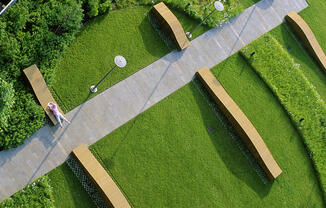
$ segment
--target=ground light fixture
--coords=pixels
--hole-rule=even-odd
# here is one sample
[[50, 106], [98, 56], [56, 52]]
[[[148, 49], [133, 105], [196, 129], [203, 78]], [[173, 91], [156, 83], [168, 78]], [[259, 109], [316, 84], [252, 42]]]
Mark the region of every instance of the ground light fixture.
[[96, 85], [92, 85], [90, 88], [90, 91], [93, 93], [97, 92], [97, 88], [109, 75], [116, 67], [122, 68], [126, 66], [127, 62], [125, 58], [122, 56], [119, 55], [114, 58], [114, 60], [115, 66], [99, 81]]
[[190, 39], [192, 37], [192, 33], [201, 25], [203, 25], [201, 24], [207, 20], [205, 19], [209, 19], [207, 18], [212, 15], [216, 10], [219, 11], [223, 11], [224, 9], [224, 5], [219, 1], [215, 1], [214, 4], [214, 8], [216, 8], [212, 11], [210, 13], [206, 18], [204, 18], [202, 22], [198, 25], [190, 32], [186, 32], [186, 36]]

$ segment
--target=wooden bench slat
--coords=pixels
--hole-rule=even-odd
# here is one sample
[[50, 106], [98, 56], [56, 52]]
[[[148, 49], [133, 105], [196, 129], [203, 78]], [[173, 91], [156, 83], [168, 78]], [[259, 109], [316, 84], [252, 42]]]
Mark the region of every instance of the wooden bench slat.
[[129, 203], [123, 194], [115, 183], [109, 175], [97, 160], [93, 154], [89, 150], [88, 148], [84, 143], [76, 148], [72, 152], [74, 156], [75, 156], [82, 166], [95, 185], [102, 196], [109, 206], [112, 206], [116, 208], [127, 208], [131, 207]]
[[[29, 81], [36, 96], [39, 102], [50, 119], [55, 126], [58, 123], [53, 113], [48, 106], [48, 103], [51, 102], [56, 103], [50, 91], [49, 90], [43, 77], [36, 65], [33, 65], [29, 67], [25, 69], [24, 68], [24, 73]], [[57, 106], [57, 107], [59, 111], [63, 116], [64, 114], [58, 105]]]
[[237, 131], [242, 139], [256, 159], [268, 177], [268, 178], [272, 180], [279, 176], [282, 172], [263, 140], [253, 125], [237, 105], [228, 94], [223, 87], [217, 80], [207, 67], [205, 67], [196, 72], [197, 74], [217, 104]]
[[181, 24], [175, 16], [168, 8], [163, 2], [161, 2], [153, 6], [152, 11], [153, 13], [162, 25], [163, 27], [170, 36], [177, 46], [178, 50], [182, 50], [186, 48], [190, 45], [190, 43], [185, 34]]

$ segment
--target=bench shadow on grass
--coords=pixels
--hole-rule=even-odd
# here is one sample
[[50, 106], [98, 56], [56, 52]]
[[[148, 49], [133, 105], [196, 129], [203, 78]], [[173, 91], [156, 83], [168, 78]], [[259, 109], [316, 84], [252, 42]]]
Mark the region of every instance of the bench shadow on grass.
[[288, 53], [289, 53], [291, 57], [295, 57], [295, 59], [300, 60], [300, 68], [305, 71], [309, 71], [311, 73], [323, 83], [326, 83], [326, 77], [324, 72], [318, 62], [304, 45], [302, 41], [298, 36], [293, 30], [287, 22], [280, 25], [281, 32], [281, 36], [283, 37], [285, 44], [279, 41], [279, 42]]
[[[54, 194], [56, 194], [57, 196], [66, 197], [62, 194], [70, 194], [71, 197], [68, 197], [72, 200], [67, 199], [67, 198], [63, 201], [59, 201], [55, 200], [55, 205], [63, 205], [67, 206], [68, 204], [64, 201], [72, 201], [72, 204], [79, 208], [87, 207], [90, 208], [90, 207], [94, 208], [96, 207], [90, 198], [88, 194], [81, 184], [77, 178], [66, 163], [64, 163], [60, 166], [60, 169], [56, 169], [56, 171], [61, 171], [61, 175], [59, 172], [53, 172], [57, 175], [52, 176], [54, 177], [58, 177], [59, 174], [59, 178], [52, 178], [50, 174], [51, 184], [53, 187]], [[61, 192], [61, 194], [57, 194], [56, 193], [56, 191]], [[55, 186], [58, 182], [59, 186]], [[61, 190], [64, 186], [65, 190]], [[60, 199], [64, 199], [62, 198], [57, 198]], [[60, 181], [57, 180], [59, 179]]]
[[[260, 198], [266, 197], [269, 193], [274, 182], [269, 181], [266, 185], [263, 181], [259, 175], [255, 171], [253, 166], [250, 162], [248, 158], [242, 153], [238, 146], [237, 146], [239, 142], [244, 143], [241, 141], [235, 141], [229, 133], [227, 137], [218, 137], [215, 127], [221, 129], [224, 131], [230, 131], [222, 126], [222, 122], [226, 122], [226, 125], [231, 125], [223, 115], [222, 121], [216, 118], [214, 110], [207, 103], [202, 97], [204, 96], [211, 99], [209, 96], [201, 95], [201, 97], [198, 97], [199, 91], [197, 83], [200, 81], [196, 80], [191, 82], [191, 89], [198, 106], [202, 114], [203, 118], [207, 117], [207, 111], [212, 111], [210, 114], [214, 114], [216, 123], [214, 124], [210, 123], [209, 119], [203, 119], [203, 123], [208, 131], [210, 138], [214, 146], [220, 157], [229, 171], [231, 173], [246, 184], [254, 191], [255, 191]], [[208, 129], [212, 127], [215, 129], [211, 133]], [[212, 100], [208, 100], [211, 104]], [[209, 110], [206, 108], [210, 108]]]
[[155, 30], [151, 24], [149, 18], [148, 13], [144, 18], [141, 23], [138, 27], [139, 31], [140, 31], [143, 43], [147, 52], [154, 56], [158, 58], [162, 57], [166, 54], [172, 51], [172, 49], [167, 46], [160, 36]]

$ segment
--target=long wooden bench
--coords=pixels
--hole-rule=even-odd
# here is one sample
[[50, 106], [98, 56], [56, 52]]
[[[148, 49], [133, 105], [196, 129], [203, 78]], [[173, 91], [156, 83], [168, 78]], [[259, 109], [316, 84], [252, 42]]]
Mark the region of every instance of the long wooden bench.
[[320, 65], [324, 71], [325, 73], [326, 71], [326, 58], [325, 54], [323, 50], [319, 44], [315, 36], [312, 31], [308, 25], [297, 13], [292, 11], [284, 18], [288, 21], [292, 28], [299, 37], [303, 42], [305, 46], [311, 54], [316, 60]]
[[161, 3], [156, 4], [151, 10], [160, 23], [164, 30], [169, 34], [171, 38], [177, 46], [178, 50], [182, 50], [186, 48], [190, 45], [190, 43], [186, 36], [181, 24], [175, 16], [163, 2], [159, 2]]
[[76, 148], [72, 151], [73, 155], [77, 158], [83, 168], [92, 181], [99, 192], [110, 207], [119, 208], [127, 208], [131, 207], [123, 194], [115, 183], [105, 170], [90, 151], [86, 145], [82, 144]]
[[237, 105], [227, 93], [225, 90], [208, 68], [205, 67], [196, 72], [200, 79], [204, 84], [210, 94], [219, 107], [220, 108], [237, 131], [244, 142], [248, 148], [257, 160], [260, 165], [265, 172], [269, 179], [272, 180], [279, 176], [282, 172], [282, 171], [274, 159], [272, 155], [261, 137], [253, 125]]
[[[49, 90], [43, 77], [36, 65], [33, 65], [23, 70], [30, 83], [36, 96], [44, 110], [54, 125], [58, 123], [53, 113], [48, 106], [48, 102], [56, 103], [50, 91]], [[63, 116], [64, 114], [58, 105], [57, 106], [57, 107], [59, 111]]]

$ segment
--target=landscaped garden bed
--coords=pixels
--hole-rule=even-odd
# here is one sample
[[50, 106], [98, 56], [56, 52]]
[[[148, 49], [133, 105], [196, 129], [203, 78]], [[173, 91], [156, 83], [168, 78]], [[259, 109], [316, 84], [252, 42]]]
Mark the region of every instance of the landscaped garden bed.
[[[20, 0], [13, 7], [0, 17], [0, 40], [2, 44], [0, 50], [0, 65], [1, 79], [8, 83], [13, 85], [15, 105], [6, 113], [7, 121], [0, 126], [0, 149], [8, 149], [19, 145], [45, 123], [45, 115], [35, 99], [29, 85], [20, 71], [34, 63], [39, 67], [49, 87], [54, 83], [53, 94], [62, 108], [68, 111], [85, 101], [89, 90], [89, 83], [94, 84], [112, 64], [112, 57], [119, 54], [126, 56], [129, 68], [115, 76], [110, 77], [109, 83], [104, 83], [99, 90], [104, 90], [138, 70], [166, 54], [170, 51], [162, 42], [154, 32], [146, 18], [149, 7], [132, 8], [119, 11], [118, 9], [130, 7], [137, 5], [153, 5], [151, 1], [146, 2], [120, 1], [115, 3], [109, 0], [91, 1], [87, 0], [79, 1], [67, 1], [63, 2], [55, 0], [49, 2]], [[202, 19], [207, 13], [213, 9], [212, 1], [198, 2], [193, 0], [190, 5], [170, 0], [167, 5], [180, 11], [176, 15], [183, 24], [185, 30], [189, 30], [199, 23], [184, 15], [185, 13], [196, 19]], [[216, 12], [207, 22], [209, 26], [214, 26], [237, 14], [247, 6], [253, 4], [256, 0], [244, 0], [240, 2], [236, 0], [224, 0], [226, 11], [220, 14]], [[61, 65], [55, 67], [63, 52], [75, 38], [75, 34], [80, 31], [82, 24], [87, 25], [83, 31], [77, 38], [61, 60]], [[97, 41], [99, 47], [97, 51], [92, 51], [96, 44], [88, 44], [82, 41], [92, 38]], [[196, 31], [195, 37], [206, 30], [202, 28]], [[94, 36], [92, 28], [100, 29]], [[105, 14], [110, 10], [117, 10], [111, 14]], [[103, 16], [94, 19], [98, 14]], [[65, 77], [71, 77], [70, 81]]]
[[[267, 182], [256, 164], [252, 160], [226, 120], [211, 103], [196, 81], [190, 83], [141, 114], [90, 147], [94, 154], [121, 188], [134, 207], [244, 207], [324, 207], [323, 195], [311, 161], [313, 160], [324, 189], [324, 158], [321, 146], [326, 141], [320, 139], [324, 129], [319, 129], [325, 122], [321, 119], [310, 119], [311, 112], [317, 106], [305, 107], [314, 99], [303, 99], [307, 91], [310, 98], [318, 98], [316, 102], [320, 104], [326, 99], [325, 76], [301, 46], [286, 25], [282, 24], [267, 35], [245, 49], [244, 55], [248, 60], [248, 64], [238, 53], [211, 69], [215, 76], [257, 129], [280, 166], [284, 172], [273, 182]], [[123, 48], [129, 67], [122, 69], [103, 84], [102, 91], [166, 54], [171, 50], [163, 42], [151, 27], [147, 19], [148, 6], [139, 6], [120, 10], [92, 19], [96, 15], [105, 13], [107, 9], [120, 9], [134, 3], [121, 1], [120, 5], [107, 1], [101, 0], [97, 6], [85, 1], [79, 6], [85, 8], [87, 25], [64, 54], [57, 67], [55, 62], [69, 42], [74, 40], [70, 33], [65, 35], [67, 42], [59, 43], [59, 52], [51, 55], [51, 63], [43, 62], [48, 56], [42, 56], [34, 51], [35, 44], [30, 48], [20, 47], [27, 54], [22, 62], [16, 62], [21, 55], [15, 50], [11, 50], [14, 56], [4, 55], [13, 65], [5, 65], [10, 69], [0, 76], [7, 90], [4, 97], [11, 102], [4, 107], [13, 113], [8, 118], [0, 119], [7, 126], [0, 129], [1, 136], [6, 134], [2, 149], [16, 146], [43, 124], [44, 114], [33, 99], [19, 70], [33, 62], [40, 64], [41, 70], [53, 88], [65, 111], [70, 110], [88, 99], [89, 86], [102, 77], [111, 66], [113, 57], [119, 54], [119, 47]], [[94, 207], [93, 203], [67, 165], [63, 164], [49, 173], [46, 177], [18, 192], [0, 205], [7, 207]], [[321, 11], [326, 7], [321, 0], [312, 2], [311, 7], [300, 13], [307, 20], [323, 48], [326, 30], [311, 16], [326, 18]], [[198, 24], [180, 12], [182, 8], [175, 14], [188, 30]], [[12, 35], [3, 36], [11, 26], [0, 23], [0, 38], [19, 45]], [[126, 18], [139, 24], [118, 24]], [[203, 32], [208, 28], [201, 28], [195, 36]], [[308, 154], [302, 142], [302, 137], [308, 148]], [[256, 74], [252, 67], [261, 74], [263, 80]], [[276, 69], [271, 71], [275, 76], [269, 78], [270, 69]], [[252, 1], [243, 1], [246, 6]], [[30, 40], [36, 37], [27, 35]], [[55, 67], [56, 77], [52, 74]], [[21, 14], [27, 14], [22, 8]], [[117, 35], [115, 31], [124, 31]], [[320, 111], [314, 115], [320, 117]], [[268, 59], [275, 56], [274, 61]], [[286, 81], [282, 81], [289, 73]], [[63, 30], [59, 28], [54, 33]], [[6, 71], [1, 66], [0, 71]], [[106, 48], [110, 48], [106, 54]]]
[[[221, 207], [225, 206], [240, 207], [245, 204], [251, 207], [261, 206], [272, 207], [288, 206], [293, 207], [305, 206], [322, 207], [323, 203], [318, 182], [308, 156], [300, 138], [283, 108], [266, 85], [255, 73], [239, 54], [236, 54], [211, 70], [230, 95], [244, 112], [257, 129], [284, 172], [275, 181], [264, 184], [265, 180], [258, 174], [257, 166], [247, 159], [247, 153], [240, 148], [241, 145], [223, 117], [217, 116], [214, 111], [200, 92], [197, 84], [192, 82], [179, 90], [90, 147], [94, 154], [125, 193], [133, 206], [138, 207], [154, 206], [159, 207], [169, 206], [188, 207], [196, 207], [200, 205]], [[64, 194], [57, 194], [58, 205], [63, 199]], [[54, 193], [59, 193], [70, 188], [54, 189]], [[65, 165], [57, 168], [54, 173], [64, 168], [69, 172]], [[66, 177], [62, 177], [60, 181], [66, 181], [70, 175]], [[212, 200], [205, 200], [208, 196]], [[51, 177], [56, 177], [51, 173]]]
[[[284, 107], [298, 131], [301, 135], [307, 147], [308, 153], [314, 162], [315, 167], [320, 180], [325, 197], [326, 185], [326, 154], [324, 150], [326, 143], [326, 105], [324, 101], [320, 96], [313, 85], [308, 80], [298, 66], [293, 61], [286, 51], [282, 47], [271, 35], [268, 34], [261, 37], [243, 49], [242, 49], [241, 53], [247, 60], [253, 68], [262, 78], [272, 90]], [[255, 55], [251, 56], [251, 55], [254, 51]]]

